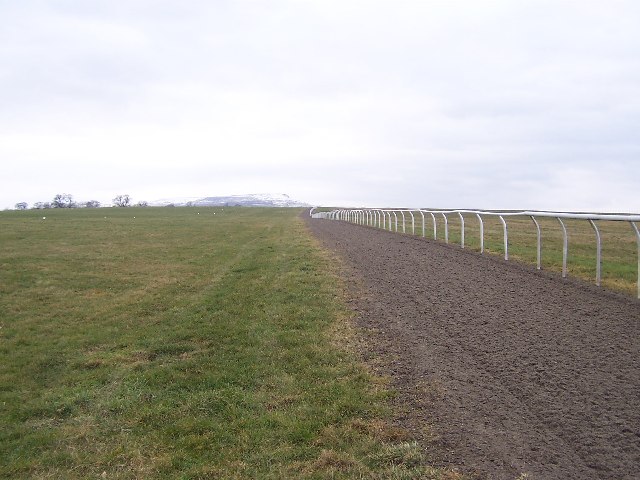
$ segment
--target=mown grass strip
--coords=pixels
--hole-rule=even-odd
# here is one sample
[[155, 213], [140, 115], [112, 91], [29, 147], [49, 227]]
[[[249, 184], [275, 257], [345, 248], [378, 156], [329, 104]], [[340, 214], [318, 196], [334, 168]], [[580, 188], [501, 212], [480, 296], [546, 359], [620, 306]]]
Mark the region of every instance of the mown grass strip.
[[0, 477], [18, 478], [458, 478], [457, 474], [425, 467], [420, 447], [388, 425], [385, 400], [391, 393], [345, 350], [337, 347], [335, 335], [348, 317], [337, 278], [332, 274], [329, 262], [307, 233], [295, 209], [130, 208], [47, 212], [45, 221], [39, 211], [0, 213], [0, 420]]

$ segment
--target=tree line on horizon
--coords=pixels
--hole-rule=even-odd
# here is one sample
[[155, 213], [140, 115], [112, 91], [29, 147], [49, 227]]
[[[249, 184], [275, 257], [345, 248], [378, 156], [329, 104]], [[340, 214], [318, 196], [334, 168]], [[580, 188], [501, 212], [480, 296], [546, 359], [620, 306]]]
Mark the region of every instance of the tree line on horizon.
[[[63, 193], [61, 194], [56, 194], [51, 202], [35, 202], [31, 208], [32, 209], [70, 208], [98, 208], [102, 206], [100, 202], [96, 200], [91, 200], [83, 202], [76, 202], [71, 194]], [[112, 199], [114, 207], [127, 207], [134, 206], [131, 197], [127, 194], [118, 195]], [[26, 210], [30, 207], [27, 202], [19, 202], [15, 204], [15, 210]], [[148, 207], [148, 201], [141, 201], [134, 205], [140, 207]]]

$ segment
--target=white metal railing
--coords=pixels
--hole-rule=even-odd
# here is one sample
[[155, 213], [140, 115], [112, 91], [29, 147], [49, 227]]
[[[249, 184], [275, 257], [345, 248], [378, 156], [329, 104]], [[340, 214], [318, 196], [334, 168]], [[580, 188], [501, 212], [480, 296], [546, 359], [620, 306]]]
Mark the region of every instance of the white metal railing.
[[588, 221], [594, 231], [596, 240], [596, 285], [601, 286], [601, 237], [599, 228], [595, 221], [601, 220], [621, 222], [628, 222], [635, 233], [637, 245], [638, 278], [637, 282], [638, 296], [640, 300], [640, 231], [636, 222], [640, 222], [640, 215], [577, 213], [537, 211], [498, 212], [479, 210], [398, 209], [383, 209], [377, 208], [355, 209], [338, 209], [326, 212], [314, 212], [315, 207], [310, 213], [313, 218], [321, 218], [335, 220], [341, 220], [391, 231], [399, 232], [399, 223], [401, 219], [402, 233], [406, 233], [407, 218], [406, 214], [410, 217], [411, 225], [411, 234], [415, 235], [416, 215], [420, 214], [422, 222], [422, 236], [426, 238], [426, 225], [425, 214], [430, 215], [433, 226], [433, 238], [437, 240], [437, 225], [436, 216], [442, 216], [444, 227], [444, 241], [449, 244], [449, 219], [446, 215], [457, 215], [460, 222], [461, 240], [461, 248], [465, 248], [465, 220], [463, 214], [475, 215], [479, 222], [480, 240], [480, 252], [484, 254], [484, 225], [483, 216], [499, 217], [503, 230], [504, 259], [509, 260], [508, 226], [506, 218], [513, 217], [527, 217], [531, 219], [536, 228], [537, 236], [537, 269], [542, 269], [542, 238], [540, 226], [536, 218], [555, 218], [561, 226], [563, 238], [562, 276], [566, 278], [568, 271], [567, 267], [568, 249], [568, 234], [564, 220], [573, 219]]

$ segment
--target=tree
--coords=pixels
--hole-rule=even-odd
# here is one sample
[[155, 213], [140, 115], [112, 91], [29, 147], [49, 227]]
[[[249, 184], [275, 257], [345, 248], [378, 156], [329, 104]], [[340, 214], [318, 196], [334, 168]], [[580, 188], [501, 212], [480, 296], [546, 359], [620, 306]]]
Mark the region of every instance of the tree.
[[88, 208], [99, 208], [101, 205], [99, 201], [95, 200], [90, 200], [86, 202], [85, 203], [85, 207]]
[[126, 195], [120, 195], [116, 196], [113, 200], [114, 205], [118, 207], [126, 207], [130, 206], [131, 199], [129, 195], [125, 194]]
[[33, 206], [34, 209], [47, 209], [52, 208], [51, 204], [48, 202], [36, 202]]
[[29, 205], [25, 202], [20, 202], [15, 204], [15, 209], [18, 210], [26, 210], [28, 206]]
[[52, 208], [74, 208], [77, 206], [73, 200], [72, 195], [64, 193], [66, 194], [57, 194], [54, 198], [52, 202]]
[[137, 206], [140, 207], [146, 207], [148, 206], [148, 202], [143, 200], [143, 201], [138, 202]]

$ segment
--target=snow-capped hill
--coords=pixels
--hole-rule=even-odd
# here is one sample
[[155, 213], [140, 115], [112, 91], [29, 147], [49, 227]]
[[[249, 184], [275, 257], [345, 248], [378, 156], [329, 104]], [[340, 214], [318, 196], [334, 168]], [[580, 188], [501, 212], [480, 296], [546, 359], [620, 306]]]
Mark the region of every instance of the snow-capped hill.
[[174, 198], [167, 198], [159, 199], [152, 201], [148, 202], [149, 206], [164, 206], [171, 205], [180, 206], [184, 206], [193, 202], [197, 201], [200, 197], [176, 197]]
[[162, 199], [150, 202], [150, 205], [157, 206], [175, 205], [176, 206], [246, 206], [257, 207], [306, 207], [310, 205], [291, 199], [287, 194], [247, 194], [243, 195], [216, 196], [197, 198], [199, 197]]
[[276, 207], [304, 207], [309, 205], [292, 199], [287, 194], [246, 194], [244, 195], [218, 196], [201, 198], [194, 203], [198, 206], [253, 206]]

